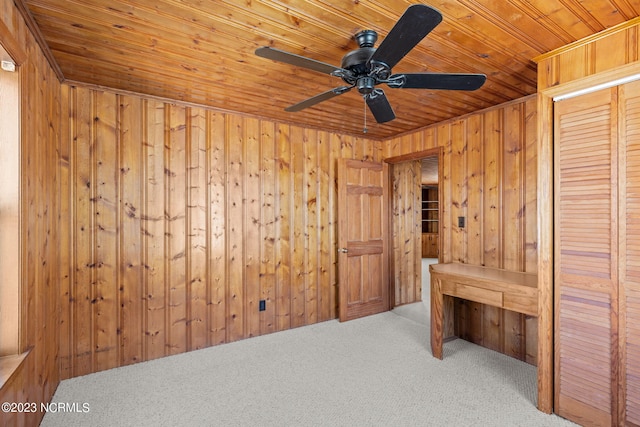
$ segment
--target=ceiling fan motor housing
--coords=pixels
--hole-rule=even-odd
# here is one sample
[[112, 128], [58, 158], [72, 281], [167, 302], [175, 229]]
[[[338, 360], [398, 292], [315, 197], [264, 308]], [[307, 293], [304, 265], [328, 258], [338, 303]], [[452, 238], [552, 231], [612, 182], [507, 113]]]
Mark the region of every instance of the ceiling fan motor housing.
[[346, 54], [342, 59], [341, 68], [348, 70], [351, 74], [341, 76], [344, 81], [351, 85], [355, 85], [361, 94], [368, 94], [372, 92], [375, 85], [385, 81], [391, 74], [391, 69], [386, 64], [370, 60], [376, 50], [373, 46], [377, 40], [378, 36], [376, 32], [372, 30], [363, 30], [354, 35], [354, 38], [360, 47]]
[[[347, 53], [342, 59], [341, 68], [351, 71], [356, 78], [363, 75], [367, 75], [369, 71], [367, 62], [376, 49], [372, 47], [362, 47]], [[347, 82], [353, 84], [355, 81]]]

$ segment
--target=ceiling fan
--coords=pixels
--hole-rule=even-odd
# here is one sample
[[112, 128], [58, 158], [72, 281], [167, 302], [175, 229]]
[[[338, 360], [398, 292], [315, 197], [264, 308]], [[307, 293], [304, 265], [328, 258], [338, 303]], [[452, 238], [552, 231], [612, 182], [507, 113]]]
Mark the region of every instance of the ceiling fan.
[[341, 66], [337, 67], [320, 61], [269, 47], [259, 47], [255, 52], [257, 56], [309, 69], [341, 78], [347, 85], [334, 88], [285, 108], [289, 112], [296, 112], [343, 94], [355, 87], [364, 98], [367, 105], [378, 123], [383, 123], [395, 119], [395, 114], [383, 90], [375, 86], [384, 83], [391, 88], [418, 89], [475, 90], [482, 87], [487, 77], [483, 74], [444, 73], [414, 73], [392, 74], [392, 68], [430, 32], [442, 21], [442, 13], [431, 7], [420, 4], [410, 5], [378, 47], [373, 47], [379, 35], [374, 30], [364, 30], [357, 33], [354, 37], [360, 47], [348, 53], [342, 59]]

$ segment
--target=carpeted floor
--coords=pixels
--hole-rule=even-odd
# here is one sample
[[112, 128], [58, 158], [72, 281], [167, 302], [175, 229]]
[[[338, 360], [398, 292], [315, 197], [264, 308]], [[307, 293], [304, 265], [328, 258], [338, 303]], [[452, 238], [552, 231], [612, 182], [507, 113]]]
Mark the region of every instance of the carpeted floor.
[[461, 340], [450, 341], [444, 345], [444, 361], [432, 357], [429, 344], [428, 310], [424, 303], [415, 303], [381, 314], [343, 323], [336, 320], [263, 336], [63, 381], [54, 396], [54, 402], [70, 403], [88, 411], [47, 413], [41, 426], [389, 426], [568, 426], [573, 424], [557, 416], [544, 414], [536, 410], [536, 369], [528, 364]]

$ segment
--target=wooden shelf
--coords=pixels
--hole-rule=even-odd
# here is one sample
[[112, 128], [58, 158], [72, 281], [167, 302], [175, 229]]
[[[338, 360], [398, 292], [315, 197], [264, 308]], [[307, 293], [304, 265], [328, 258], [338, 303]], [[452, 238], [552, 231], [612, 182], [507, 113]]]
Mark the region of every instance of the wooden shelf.
[[[438, 227], [439, 219], [439, 211], [438, 190], [437, 186], [431, 186], [423, 185], [421, 194], [422, 200], [421, 206], [422, 216], [422, 233], [438, 233], [439, 225]], [[425, 256], [423, 249], [423, 257]]]

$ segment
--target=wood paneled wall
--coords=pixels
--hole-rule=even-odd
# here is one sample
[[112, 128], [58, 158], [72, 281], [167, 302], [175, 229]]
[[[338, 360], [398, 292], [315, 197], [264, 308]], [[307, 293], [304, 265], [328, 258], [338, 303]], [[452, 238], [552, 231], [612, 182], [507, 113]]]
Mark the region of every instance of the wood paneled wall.
[[[537, 268], [537, 193], [536, 142], [537, 108], [535, 96], [519, 100], [427, 128], [419, 132], [397, 137], [385, 143], [384, 158], [406, 155], [437, 147], [445, 148], [439, 186], [442, 203], [441, 261], [483, 265], [517, 271], [535, 272]], [[466, 339], [531, 363], [536, 364], [537, 335], [536, 320], [519, 314], [476, 303], [458, 300], [456, 304], [456, 333]], [[414, 266], [420, 257], [419, 244], [406, 243], [420, 241], [420, 228], [405, 227], [394, 234], [394, 245], [408, 246], [400, 263]], [[409, 303], [420, 299], [420, 274], [412, 270], [396, 270], [396, 274], [405, 275], [396, 279], [401, 290], [395, 289], [400, 298], [396, 303]], [[419, 189], [419, 175], [391, 173], [393, 177], [413, 177], [418, 181], [414, 187]], [[458, 227], [458, 217], [465, 217], [465, 228]], [[403, 212], [420, 210], [404, 207]], [[420, 203], [420, 197], [413, 197], [414, 203]], [[393, 164], [394, 170], [400, 165]]]
[[[21, 199], [20, 256], [21, 264], [20, 351], [30, 351], [14, 374], [0, 390], [0, 402], [32, 402], [38, 405], [42, 402], [49, 402], [59, 382], [59, 373], [57, 360], [58, 342], [58, 243], [62, 235], [58, 232], [57, 223], [59, 211], [58, 194], [58, 157], [56, 152], [59, 140], [60, 107], [59, 102], [60, 84], [13, 2], [9, 0], [2, 0], [0, 4], [0, 20], [3, 25], [2, 38], [12, 38], [9, 44], [22, 51], [24, 62], [19, 67], [22, 101], [20, 106], [21, 136]], [[0, 425], [38, 425], [43, 414], [38, 411], [34, 413], [0, 413]]]
[[534, 59], [538, 62], [538, 91], [541, 92], [547, 89], [560, 86], [565, 93], [571, 91], [571, 85], [586, 87], [580, 81], [585, 78], [596, 77], [610, 71], [627, 67], [633, 67], [640, 59], [640, 18], [636, 18], [604, 31], [543, 55]]
[[[61, 249], [61, 375], [66, 378], [335, 318], [337, 314], [336, 241], [336, 160], [341, 157], [381, 161], [381, 143], [209, 110], [91, 88], [62, 85], [62, 112], [69, 119], [63, 130], [63, 146], [60, 151], [62, 206], [64, 210], [59, 232], [69, 237]], [[266, 310], [259, 312], [259, 300], [266, 300]]]

